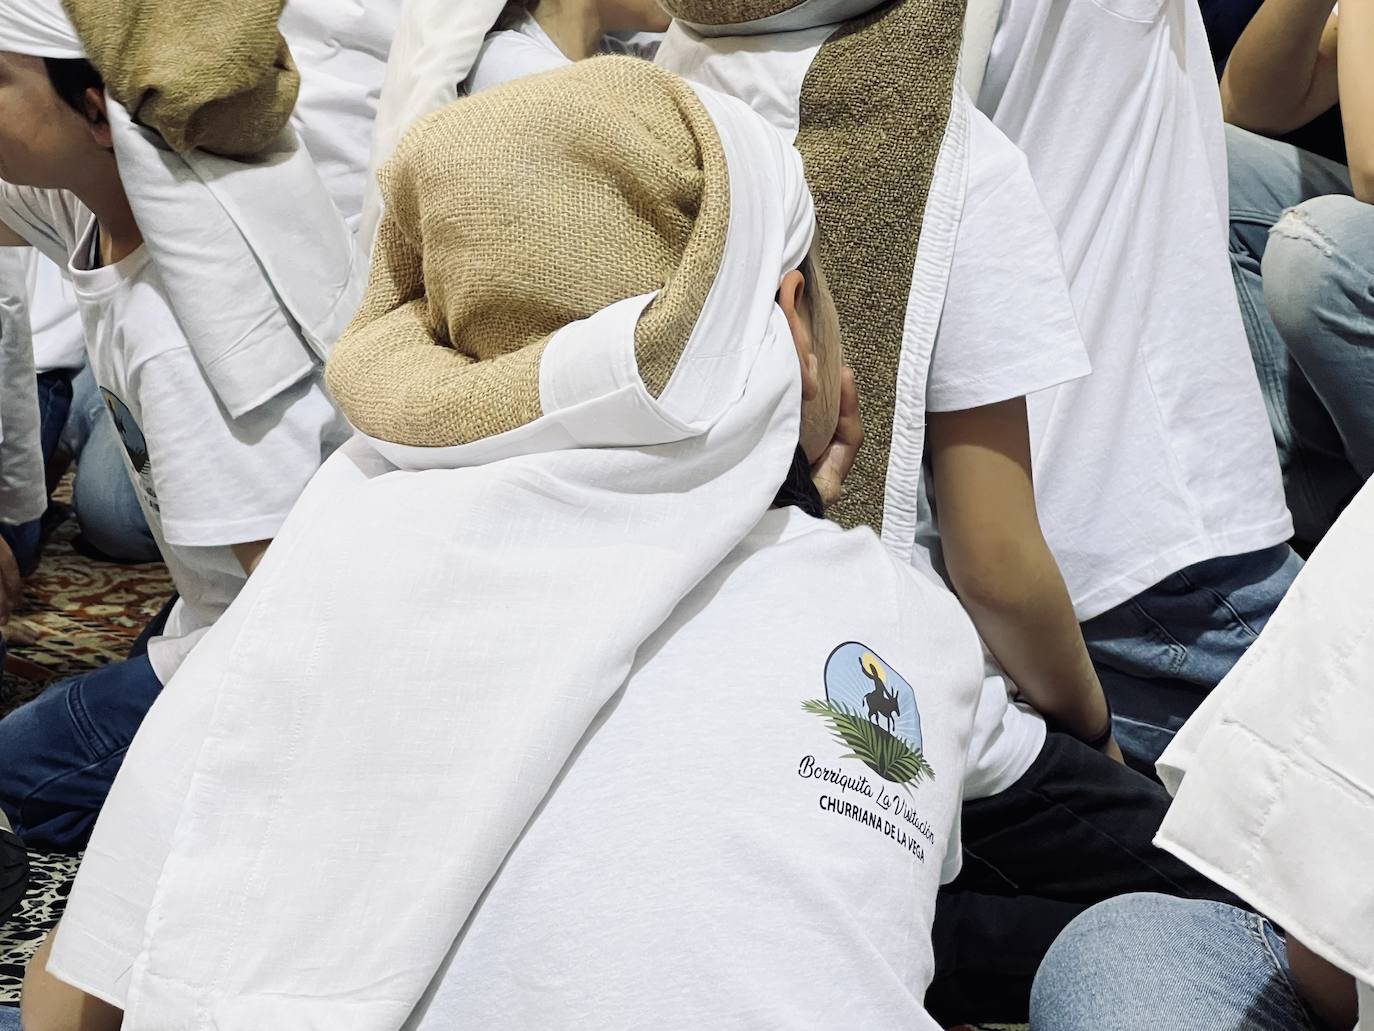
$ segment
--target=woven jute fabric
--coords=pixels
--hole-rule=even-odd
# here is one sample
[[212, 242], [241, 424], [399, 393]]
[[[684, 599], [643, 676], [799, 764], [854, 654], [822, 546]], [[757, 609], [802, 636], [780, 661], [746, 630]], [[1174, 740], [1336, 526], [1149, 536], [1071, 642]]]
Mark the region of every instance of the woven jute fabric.
[[717, 26], [726, 26], [746, 23], [770, 17], [799, 6], [804, 0], [661, 0], [660, 5], [672, 16], [690, 24]]
[[361, 307], [326, 366], [328, 389], [354, 425], [375, 438], [420, 447], [470, 443], [525, 425], [540, 416], [539, 364], [548, 339], [557, 330], [623, 299], [659, 291], [636, 325], [635, 352], [641, 378], [657, 397], [680, 359], [721, 263], [729, 220], [729, 183], [725, 157], [713, 122], [690, 86], [671, 73], [635, 58], [605, 56], [511, 83], [450, 104], [413, 127], [380, 175], [387, 209], [378, 237], [369, 287]]
[[299, 75], [277, 26], [285, 0], [63, 0], [63, 5], [80, 38], [89, 60], [100, 71], [110, 95], [127, 109], [136, 121], [156, 130], [178, 154], [198, 149], [228, 156], [250, 156], [266, 148], [288, 122], [299, 90]]
[[904, 324], [926, 202], [949, 119], [963, 29], [965, 0], [899, 0], [842, 28], [821, 47], [804, 80], [796, 145], [804, 157], [807, 177], [816, 205], [820, 253], [840, 317], [846, 356], [857, 381], [866, 438], [841, 500], [828, 513], [843, 525], [881, 526]]

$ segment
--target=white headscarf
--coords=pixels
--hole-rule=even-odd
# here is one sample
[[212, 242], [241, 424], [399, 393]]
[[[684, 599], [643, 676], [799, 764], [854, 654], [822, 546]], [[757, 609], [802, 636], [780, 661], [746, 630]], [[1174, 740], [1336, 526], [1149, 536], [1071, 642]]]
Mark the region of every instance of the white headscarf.
[[728, 160], [730, 217], [723, 258], [684, 353], [660, 399], [649, 395], [636, 368], [634, 330], [650, 296], [625, 299], [554, 334], [539, 366], [541, 417], [517, 430], [455, 449], [390, 448], [387, 457], [420, 471], [396, 471], [359, 439], [329, 461], [307, 491], [241, 595], [191, 655], [155, 705], [131, 749], [95, 829], [48, 970], [125, 1008], [126, 1030], [309, 1028], [393, 1031], [406, 1021], [487, 885], [596, 714], [627, 678], [637, 650], [768, 509], [796, 451], [800, 402], [796, 354], [785, 319], [773, 301], [779, 280], [807, 254], [815, 221], [799, 155], [777, 133], [736, 100], [700, 91]]
[[[230, 415], [237, 417], [260, 405], [314, 370], [344, 330], [362, 294], [366, 264], [357, 258], [354, 239], [327, 192], [310, 157], [293, 130], [284, 128], [273, 147], [249, 160], [236, 160], [196, 151], [178, 156], [156, 132], [135, 124], [122, 106], [108, 99], [109, 116], [122, 183], [177, 318], [212, 387]], [[0, 26], [0, 51], [64, 59], [84, 58], [83, 47], [59, 0], [8, 0]], [[48, 253], [65, 267], [70, 254]]]

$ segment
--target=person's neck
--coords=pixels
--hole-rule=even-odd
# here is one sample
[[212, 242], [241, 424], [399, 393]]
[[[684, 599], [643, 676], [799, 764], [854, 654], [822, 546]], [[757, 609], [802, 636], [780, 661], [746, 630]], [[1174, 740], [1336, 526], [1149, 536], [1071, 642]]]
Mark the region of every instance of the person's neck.
[[136, 251], [143, 243], [143, 238], [134, 216], [130, 202], [116, 174], [113, 178], [96, 179], [83, 184], [73, 191], [95, 216], [99, 229], [99, 259], [101, 266], [114, 264]]
[[606, 32], [596, 3], [585, 0], [541, 0], [534, 12], [534, 19], [565, 56], [574, 62], [595, 55]]

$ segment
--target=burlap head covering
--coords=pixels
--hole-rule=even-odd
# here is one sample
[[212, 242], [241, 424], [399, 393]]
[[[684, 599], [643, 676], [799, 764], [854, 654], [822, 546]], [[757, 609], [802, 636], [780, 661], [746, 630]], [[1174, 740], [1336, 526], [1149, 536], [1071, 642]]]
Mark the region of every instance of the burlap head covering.
[[61, 0], [89, 59], [103, 77], [109, 94], [129, 111], [135, 121], [155, 129], [178, 154], [197, 148], [228, 156], [253, 155], [269, 146], [289, 120], [299, 90], [299, 76], [277, 24], [286, 0]]
[[664, 8], [699, 33], [714, 36], [811, 28], [843, 20], [820, 48], [806, 74], [800, 98], [799, 128], [795, 142], [803, 157], [816, 208], [820, 254], [837, 305], [847, 359], [855, 374], [867, 436], [842, 498], [829, 512], [842, 524], [882, 527], [904, 327], [926, 205], [949, 119], [963, 32], [964, 0], [900, 0], [882, 5], [870, 0], [660, 0]]
[[361, 308], [327, 364], [327, 386], [353, 424], [376, 439], [432, 448], [467, 443], [522, 426], [541, 416], [539, 362], [551, 334], [622, 299], [659, 291], [636, 330], [636, 355], [644, 384], [657, 397], [675, 367], [717, 271], [729, 219], [728, 175], [713, 124], [688, 84], [668, 72], [633, 58], [599, 58], [454, 102], [413, 127], [381, 174], [386, 207], [375, 250], [371, 281]]

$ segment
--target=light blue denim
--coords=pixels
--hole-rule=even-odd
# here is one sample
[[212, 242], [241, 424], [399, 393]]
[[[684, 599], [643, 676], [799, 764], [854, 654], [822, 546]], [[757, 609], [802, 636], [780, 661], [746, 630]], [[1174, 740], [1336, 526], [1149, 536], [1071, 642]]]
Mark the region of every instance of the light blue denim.
[[1283, 937], [1265, 918], [1221, 903], [1149, 894], [1120, 896], [1087, 910], [1065, 929], [1049, 951], [1035, 979], [1031, 1003], [1031, 1031], [1320, 1031], [1319, 1025], [1301, 1001], [1291, 982]]
[[1283, 143], [1227, 126], [1230, 179], [1230, 252], [1240, 304], [1278, 450], [1298, 540], [1317, 543], [1356, 491], [1374, 472], [1374, 206], [1354, 199], [1347, 167]]
[[14, 1008], [7, 1006], [0, 1006], [0, 1031], [21, 1031], [20, 1012], [19, 1008]]
[[118, 562], [152, 562], [160, 559], [159, 549], [148, 527], [127, 470], [119, 434], [88, 366], [74, 376], [71, 409], [61, 440], [61, 448], [78, 461], [73, 491], [73, 505], [83, 537], [101, 555]]
[[1126, 602], [1082, 624], [1083, 637], [1113, 709], [1113, 724], [1118, 743], [1132, 766], [1151, 773], [1156, 760], [1205, 697], [1232, 668], [1259, 635], [1304, 564], [1287, 543], [1250, 553], [1208, 560], [1183, 569]]

